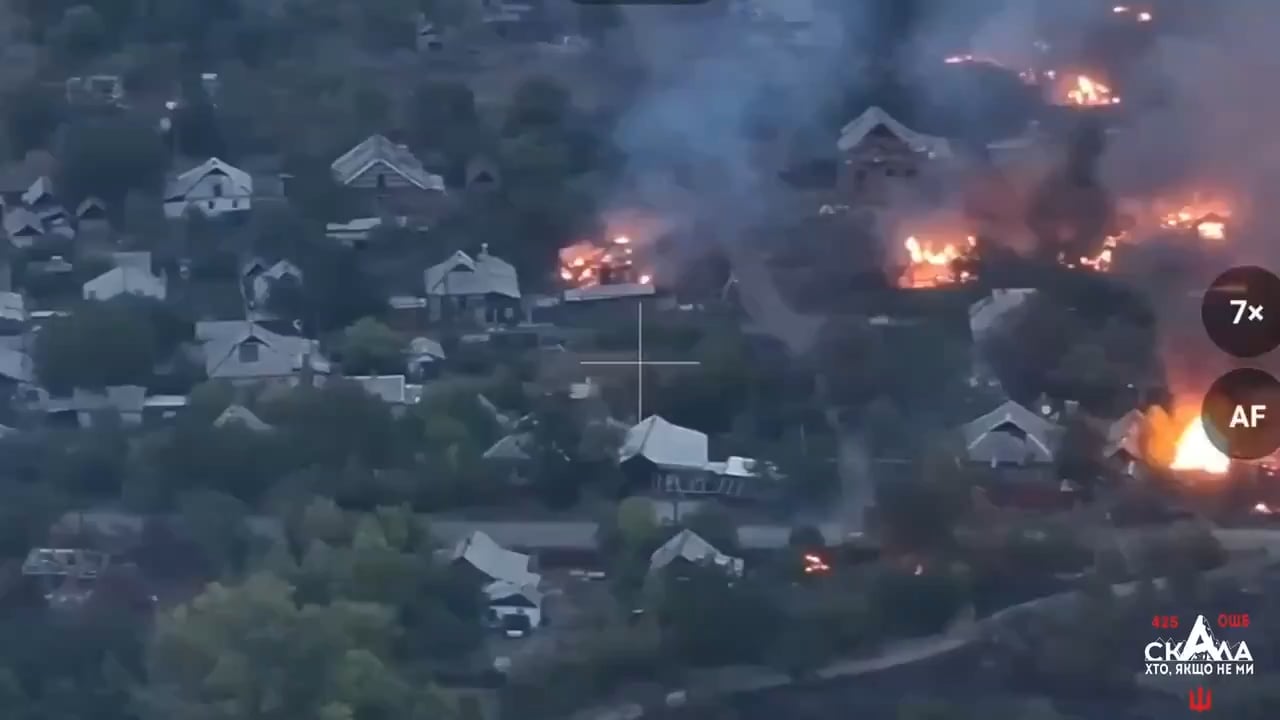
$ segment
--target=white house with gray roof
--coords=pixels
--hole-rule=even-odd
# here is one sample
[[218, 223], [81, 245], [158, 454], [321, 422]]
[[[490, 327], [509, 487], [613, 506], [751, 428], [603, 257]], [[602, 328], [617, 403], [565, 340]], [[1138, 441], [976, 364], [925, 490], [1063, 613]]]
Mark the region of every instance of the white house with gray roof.
[[1054, 462], [1063, 431], [1061, 427], [1013, 401], [1008, 401], [961, 427], [969, 462], [993, 467], [1011, 466], [1046, 465]]
[[82, 287], [82, 295], [85, 300], [104, 301], [127, 295], [144, 297], [162, 301], [167, 297], [167, 283], [164, 277], [152, 273], [149, 269], [130, 264], [114, 268], [85, 283]]
[[472, 320], [481, 325], [518, 322], [521, 295], [517, 273], [512, 265], [490, 254], [486, 243], [474, 259], [461, 250], [457, 251], [446, 260], [427, 269], [423, 275], [431, 320], [436, 321], [447, 319]]
[[446, 190], [443, 178], [427, 170], [420, 159], [406, 146], [395, 142], [380, 134], [374, 134], [336, 159], [331, 166], [332, 177], [341, 186], [356, 192], [366, 200], [367, 209], [379, 215], [406, 216], [420, 216], [438, 209]]
[[279, 381], [292, 385], [302, 381], [304, 375], [322, 376], [330, 372], [329, 362], [321, 356], [317, 341], [299, 337], [279, 335], [247, 320], [200, 322], [196, 324], [196, 340], [200, 343], [207, 376], [211, 379], [223, 379], [238, 384]]
[[210, 158], [199, 165], [169, 179], [166, 183], [164, 193], [164, 211], [167, 218], [180, 219], [190, 210], [198, 211], [209, 217], [250, 211], [254, 189], [254, 179], [249, 173], [217, 158]]

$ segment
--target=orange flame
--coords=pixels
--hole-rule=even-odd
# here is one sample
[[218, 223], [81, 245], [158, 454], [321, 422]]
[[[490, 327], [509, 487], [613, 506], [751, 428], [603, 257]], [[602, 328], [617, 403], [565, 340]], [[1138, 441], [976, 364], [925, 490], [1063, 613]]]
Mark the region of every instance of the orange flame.
[[1228, 223], [1232, 216], [1231, 208], [1220, 200], [1203, 200], [1196, 196], [1191, 202], [1164, 213], [1160, 216], [1160, 224], [1162, 228], [1175, 230], [1194, 231], [1199, 238], [1210, 241], [1218, 241], [1225, 240], [1228, 232]]
[[1067, 104], [1084, 107], [1093, 107], [1119, 104], [1122, 100], [1114, 94], [1110, 87], [1084, 74], [1077, 74], [1066, 87], [1065, 97]]
[[1231, 460], [1211, 442], [1201, 416], [1196, 416], [1192, 422], [1183, 430], [1176, 444], [1174, 456], [1169, 468], [1173, 470], [1186, 471], [1199, 471], [1218, 475], [1227, 473], [1230, 468]]
[[[628, 278], [632, 277], [634, 262], [634, 243], [629, 236], [616, 236], [604, 247], [588, 241], [579, 242], [559, 250], [560, 267], [559, 276], [564, 283], [576, 289], [596, 285], [608, 277], [614, 282], [631, 282]], [[639, 284], [651, 284], [653, 279], [649, 273], [638, 277]]]
[[902, 245], [907, 251], [909, 264], [903, 272], [899, 280], [899, 286], [906, 288], [922, 289], [968, 281], [972, 279], [971, 273], [955, 268], [956, 263], [971, 254], [976, 245], [976, 239], [973, 235], [966, 238], [965, 244], [947, 243], [938, 248], [927, 242], [922, 242], [915, 236], [908, 236]]

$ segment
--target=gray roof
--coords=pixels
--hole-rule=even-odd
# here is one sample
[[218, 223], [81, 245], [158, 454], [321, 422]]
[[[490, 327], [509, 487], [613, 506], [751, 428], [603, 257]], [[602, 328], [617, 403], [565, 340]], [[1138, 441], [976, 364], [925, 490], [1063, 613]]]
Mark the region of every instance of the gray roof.
[[529, 450], [534, 439], [530, 432], [508, 434], [500, 439], [484, 452], [482, 457], [487, 460], [498, 460], [522, 462], [532, 459]]
[[253, 195], [253, 179], [248, 173], [217, 158], [210, 158], [199, 165], [168, 180], [165, 185], [164, 198], [166, 202], [177, 200], [184, 200], [189, 192], [204, 178], [216, 172], [224, 174], [242, 195]]
[[425, 287], [427, 295], [444, 296], [473, 296], [494, 294], [516, 299], [521, 298], [517, 273], [509, 263], [491, 255], [484, 249], [474, 260], [464, 252], [458, 251], [445, 261], [425, 270]]
[[660, 467], [690, 469], [704, 469], [708, 463], [708, 439], [705, 433], [671, 424], [655, 414], [628, 430], [622, 447], [619, 452], [620, 461], [625, 462], [636, 457], [643, 457]]
[[458, 542], [453, 551], [452, 556], [455, 561], [461, 560], [466, 562], [494, 581], [506, 581], [518, 586], [538, 586], [541, 576], [529, 570], [530, 557], [501, 547], [488, 535], [481, 531], [476, 531]]
[[975, 302], [969, 307], [970, 329], [973, 337], [978, 338], [999, 325], [1010, 312], [1023, 305], [1036, 291], [1032, 289], [994, 289], [990, 295]]
[[29, 234], [39, 235], [44, 233], [43, 223], [39, 216], [26, 207], [19, 206], [7, 210], [4, 215], [4, 230], [11, 237], [24, 233]]
[[77, 206], [75, 213], [77, 217], [82, 217], [91, 210], [96, 209], [105, 212], [106, 206], [103, 201], [93, 196], [88, 196]]
[[683, 529], [651, 554], [650, 570], [659, 570], [668, 566], [678, 558], [683, 558], [689, 562], [698, 564], [707, 563], [740, 575], [744, 567], [742, 560], [724, 554], [692, 530]]
[[409, 344], [407, 354], [413, 358], [418, 359], [445, 359], [446, 355], [441, 343], [426, 337], [419, 336], [412, 339]]
[[916, 152], [927, 152], [940, 157], [948, 157], [952, 154], [947, 139], [926, 135], [909, 129], [878, 106], [872, 106], [861, 115], [843, 127], [837, 144], [840, 151], [847, 152], [858, 146], [876, 128], [883, 127]]
[[346, 185], [375, 165], [381, 165], [398, 174], [414, 185], [424, 190], [445, 191], [444, 181], [440, 176], [429, 173], [423, 166], [421, 162], [406, 146], [394, 143], [383, 135], [375, 134], [360, 143], [335, 160], [330, 167], [335, 179], [340, 184]]
[[483, 591], [491, 605], [499, 601], [516, 596], [525, 598], [536, 607], [541, 607], [544, 595], [535, 585], [521, 585], [504, 580], [497, 580], [483, 587]]
[[36, 179], [22, 195], [22, 199], [23, 203], [29, 206], [34, 206], [42, 199], [53, 197], [53, 185], [48, 176], [42, 175]]
[[0, 291], [0, 319], [16, 322], [24, 322], [28, 319], [23, 295], [17, 292], [4, 291]]
[[232, 424], [239, 424], [251, 430], [258, 432], [270, 431], [273, 427], [259, 418], [252, 411], [241, 405], [234, 404], [229, 406], [213, 421], [212, 426], [220, 428]]
[[19, 382], [26, 383], [34, 382], [35, 376], [31, 358], [23, 352], [5, 347], [0, 347], [0, 377]]
[[[279, 335], [249, 321], [202, 321], [196, 325], [196, 338], [203, 344], [206, 372], [209, 378], [244, 379], [290, 376], [303, 368], [305, 359], [311, 358], [311, 369], [320, 372], [328, 372], [328, 366], [319, 355], [316, 341], [304, 338]], [[258, 361], [242, 362], [239, 357], [238, 348], [247, 341], [259, 343]]]
[[966, 424], [962, 429], [969, 459], [974, 462], [989, 464], [1025, 464], [1053, 462], [1061, 433], [1060, 427], [1013, 401], [1007, 401], [996, 409]]
[[166, 296], [166, 282], [164, 278], [154, 275], [148, 270], [130, 265], [124, 265], [110, 270], [83, 284], [83, 294], [86, 299], [105, 300], [125, 294], [138, 295], [163, 300]]

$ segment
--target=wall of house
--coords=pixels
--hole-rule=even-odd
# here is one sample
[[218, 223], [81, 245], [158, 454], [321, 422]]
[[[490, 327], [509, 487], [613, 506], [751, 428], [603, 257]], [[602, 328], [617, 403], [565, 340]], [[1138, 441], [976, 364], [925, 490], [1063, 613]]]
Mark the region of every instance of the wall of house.
[[493, 614], [495, 626], [501, 627], [507, 617], [523, 615], [529, 619], [530, 626], [535, 629], [540, 627], [542, 619], [542, 612], [540, 608], [501, 606], [490, 605], [490, 610]]
[[220, 174], [210, 174], [201, 179], [185, 196], [185, 201], [165, 202], [165, 214], [171, 219], [181, 218], [189, 207], [199, 210], [208, 216], [216, 216], [228, 213], [243, 212], [251, 210], [251, 195], [238, 188], [227, 176]]

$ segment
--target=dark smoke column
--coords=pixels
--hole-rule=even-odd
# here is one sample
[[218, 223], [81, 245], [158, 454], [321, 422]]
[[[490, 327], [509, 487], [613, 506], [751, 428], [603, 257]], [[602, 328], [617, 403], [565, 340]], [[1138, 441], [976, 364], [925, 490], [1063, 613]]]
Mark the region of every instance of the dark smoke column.
[[1086, 119], [1073, 132], [1068, 140], [1065, 160], [1062, 166], [1048, 175], [1032, 196], [1028, 209], [1027, 224], [1036, 240], [1036, 255], [1051, 262], [1061, 256], [1069, 261], [1084, 257], [1092, 257], [1101, 251], [1105, 238], [1118, 232], [1118, 219], [1112, 197], [1098, 178], [1098, 164], [1105, 146], [1105, 132], [1099, 123]]

